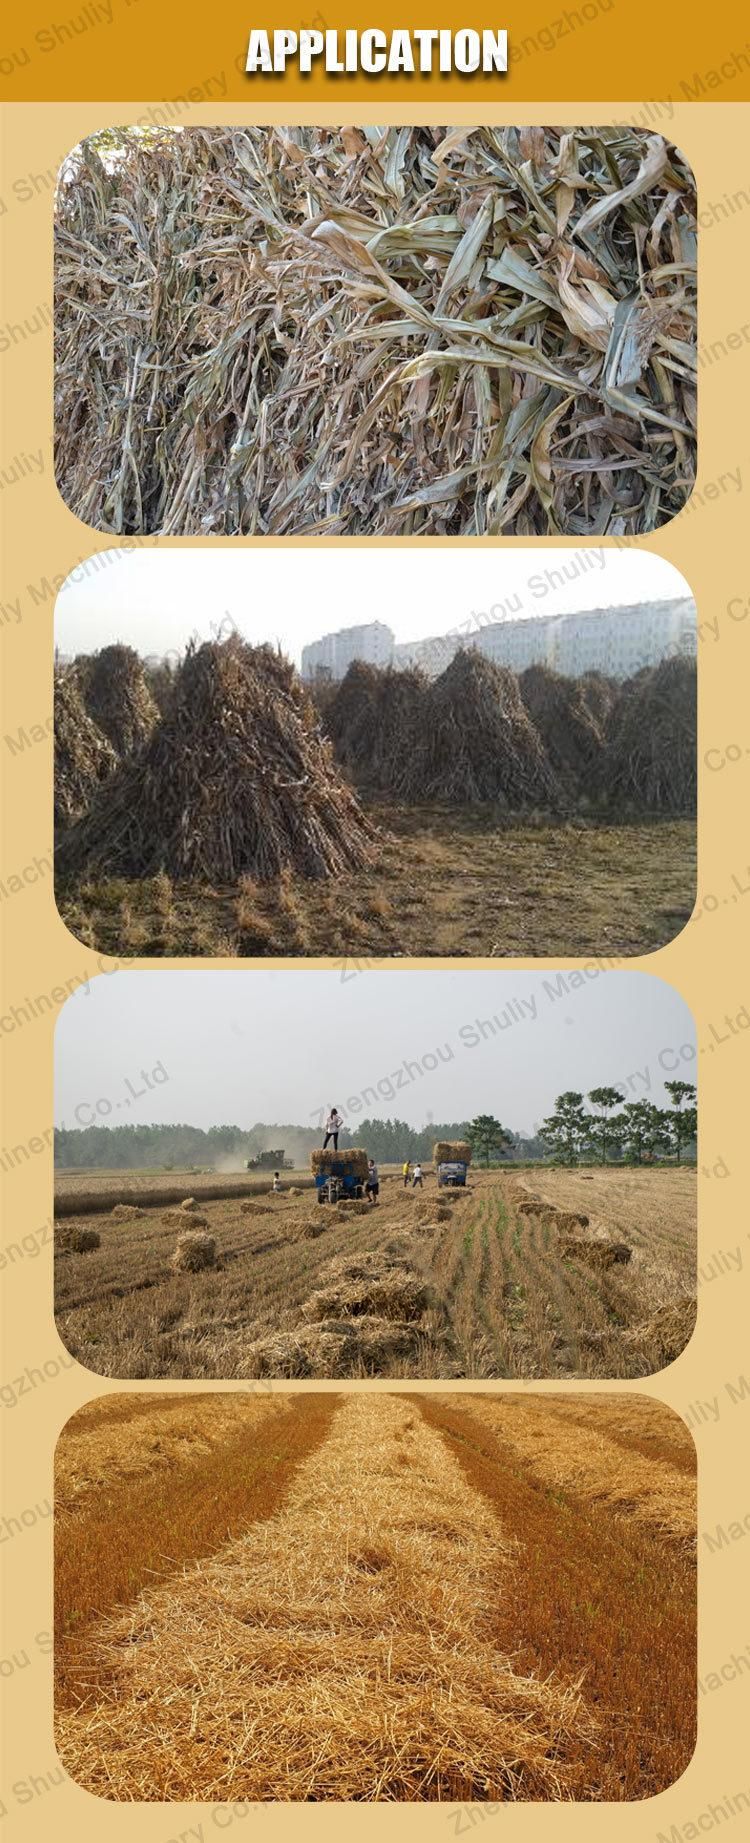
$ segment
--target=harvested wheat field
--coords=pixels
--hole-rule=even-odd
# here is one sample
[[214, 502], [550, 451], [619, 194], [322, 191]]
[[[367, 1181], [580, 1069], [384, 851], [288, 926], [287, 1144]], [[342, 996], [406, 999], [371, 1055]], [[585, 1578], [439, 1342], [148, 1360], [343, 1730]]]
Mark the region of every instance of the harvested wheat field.
[[565, 130], [536, 127], [217, 127], [89, 137], [65, 162], [56, 198], [56, 473], [63, 499], [84, 522], [115, 533], [319, 535], [634, 535], [660, 526], [685, 506], [694, 480], [696, 400], [696, 203], [694, 178], [680, 153], [659, 136], [626, 126]]
[[[211, 1265], [198, 1272], [174, 1270], [179, 1232], [195, 1229], [188, 1213], [161, 1203], [158, 1186], [139, 1193], [149, 1201], [131, 1210], [138, 1190], [127, 1177], [81, 1175], [59, 1181], [55, 1311], [61, 1337], [81, 1362], [100, 1374], [130, 1378], [509, 1378], [644, 1377], [677, 1358], [693, 1331], [696, 1293], [696, 1179], [694, 1169], [591, 1169], [586, 1172], [530, 1167], [509, 1173], [473, 1169], [468, 1190], [439, 1193], [430, 1173], [423, 1194], [404, 1190], [398, 1175], [381, 1172], [381, 1203], [321, 1207], [299, 1178], [277, 1196], [253, 1180], [224, 1180], [236, 1194], [221, 1195], [222, 1180], [185, 1177], [182, 1195], [200, 1195], [200, 1227], [215, 1243]], [[95, 1225], [101, 1245], [78, 1253], [71, 1249], [69, 1231]], [[172, 1175], [159, 1181], [172, 1204], [180, 1195]], [[122, 1219], [117, 1196], [129, 1199]]]
[[411, 1801], [625, 1800], [652, 1795], [676, 1779], [689, 1761], [695, 1734], [695, 1454], [685, 1427], [669, 1409], [638, 1395], [538, 1398], [315, 1392], [259, 1401], [242, 1395], [110, 1397], [79, 1412], [63, 1431], [56, 1454], [56, 1741], [66, 1770], [89, 1792], [115, 1800]]

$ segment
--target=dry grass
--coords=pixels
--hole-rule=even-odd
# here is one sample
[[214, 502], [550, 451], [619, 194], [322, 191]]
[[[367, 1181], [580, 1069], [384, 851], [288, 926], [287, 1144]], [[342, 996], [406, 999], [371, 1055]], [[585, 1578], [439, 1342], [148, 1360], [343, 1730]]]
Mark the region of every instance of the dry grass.
[[[622, 1443], [622, 1425], [640, 1429], [638, 1397], [617, 1398], [617, 1438], [607, 1417], [608, 1398], [604, 1396], [601, 1425], [597, 1415], [598, 1397], [587, 1396], [585, 1404], [574, 1400], [568, 1413], [568, 1397], [503, 1397], [492, 1398], [469, 1396], [461, 1398], [461, 1409], [516, 1450], [520, 1462], [553, 1490], [572, 1491], [589, 1509], [599, 1507], [610, 1516], [624, 1516], [657, 1533], [663, 1542], [694, 1549], [696, 1522], [695, 1449], [685, 1426], [671, 1410], [659, 1407], [664, 1434], [680, 1442], [683, 1455], [691, 1454], [692, 1464], [675, 1465], [672, 1455], [657, 1457]], [[647, 1403], [647, 1414], [656, 1404]]]
[[[595, 1397], [574, 1404], [589, 1426], [565, 1422], [569, 1398], [307, 1395], [267, 1405], [274, 1433], [256, 1405], [233, 1397], [189, 1398], [196, 1427], [211, 1426], [211, 1446], [201, 1466], [174, 1466], [165, 1489], [177, 1499], [175, 1480], [189, 1481], [207, 1508], [206, 1549], [176, 1560], [168, 1580], [148, 1579], [149, 1523], [142, 1501], [143, 1474], [131, 1478], [128, 1523], [136, 1556], [131, 1602], [89, 1622], [70, 1617], [82, 1636], [63, 1651], [77, 1665], [58, 1688], [55, 1735], [66, 1768], [88, 1791], [118, 1800], [410, 1801], [627, 1800], [659, 1792], [682, 1771], [692, 1746], [695, 1717], [695, 1572], [682, 1514], [693, 1481], [675, 1467], [675, 1513], [657, 1526], [639, 1515], [651, 1472], [668, 1474], [663, 1460], [632, 1459], [616, 1441], [623, 1416], [634, 1438], [679, 1437], [676, 1416], [641, 1397]], [[61, 1517], [56, 1566], [67, 1583], [70, 1550], [102, 1554], [96, 1499], [90, 1492], [77, 1517]], [[582, 1459], [589, 1452], [600, 1477], [607, 1457], [633, 1471], [630, 1504], [581, 1495]], [[538, 1439], [525, 1452], [517, 1416], [533, 1413], [558, 1456], [551, 1492]], [[217, 1478], [230, 1490], [235, 1525], [218, 1549], [212, 1500]], [[95, 1408], [81, 1413], [59, 1442], [58, 1467], [69, 1444], [103, 1437]], [[237, 1430], [242, 1407], [249, 1416], [245, 1471], [238, 1477]], [[130, 1421], [109, 1421], [109, 1445], [126, 1443]], [[107, 1452], [101, 1445], [91, 1467], [104, 1482]], [[75, 1585], [87, 1606], [87, 1570], [79, 1567]], [[217, 1443], [218, 1416], [227, 1402], [229, 1419]], [[279, 1463], [257, 1467], [270, 1445]], [[141, 1396], [135, 1414], [149, 1418]]]
[[[87, 1366], [105, 1375], [134, 1378], [244, 1378], [256, 1375], [304, 1376], [643, 1377], [678, 1355], [690, 1333], [695, 1310], [696, 1178], [692, 1169], [598, 1170], [582, 1174], [542, 1168], [517, 1176], [473, 1170], [470, 1188], [443, 1204], [431, 1173], [425, 1195], [384, 1182], [379, 1207], [334, 1209], [311, 1206], [311, 1191], [268, 1195], [247, 1214], [233, 1197], [201, 1199], [203, 1212], [221, 1255], [221, 1265], [196, 1276], [171, 1271], [174, 1229], [163, 1226], [159, 1208], [122, 1224], [106, 1219], [101, 1246], [81, 1260], [59, 1259], [56, 1277], [57, 1325], [67, 1346]], [[632, 1251], [629, 1261], [593, 1267], [568, 1256], [555, 1224], [555, 1207], [566, 1217], [587, 1215], [590, 1223], [576, 1232], [585, 1249], [626, 1244]], [[408, 1282], [405, 1294], [419, 1302], [419, 1317], [399, 1309], [384, 1339], [383, 1276], [400, 1269]], [[527, 1178], [540, 1193], [541, 1214], [523, 1215]], [[112, 1178], [101, 1179], [102, 1195], [110, 1202]]]
[[55, 1240], [56, 1254], [77, 1254], [91, 1252], [101, 1245], [101, 1237], [98, 1231], [85, 1224], [65, 1223], [56, 1229]]
[[77, 1701], [85, 1697], [89, 1666], [85, 1635], [92, 1622], [117, 1605], [130, 1602], [147, 1582], [179, 1571], [187, 1562], [216, 1550], [259, 1517], [269, 1516], [302, 1458], [324, 1437], [336, 1404], [333, 1396], [317, 1396], [291, 1410], [290, 1401], [219, 1396], [168, 1399], [138, 1396], [114, 1399], [125, 1412], [100, 1419], [95, 1408], [82, 1410], [62, 1432], [56, 1454], [55, 1663], [58, 1701]]
[[[680, 1776], [690, 1760], [696, 1737], [695, 1451], [682, 1421], [662, 1405], [637, 1396], [521, 1398], [517, 1397], [420, 1397], [423, 1419], [443, 1435], [463, 1467], [469, 1489], [481, 1491], [508, 1531], [518, 1537], [521, 1563], [510, 1595], [496, 1591], [494, 1632], [521, 1670], [580, 1672], [585, 1703], [596, 1711], [598, 1726], [594, 1744], [581, 1746], [578, 1796], [616, 1801], [653, 1796]], [[661, 1443], [676, 1442], [681, 1462], [673, 1467], [623, 1455], [612, 1433], [625, 1422], [634, 1443], [656, 1436]]]
[[99, 159], [95, 136], [72, 157], [56, 200], [56, 471], [61, 493], [79, 519], [111, 532], [251, 534], [627, 535], [653, 530], [684, 507], [695, 476], [695, 186], [681, 155], [660, 137], [623, 125], [609, 128], [255, 127], [190, 128], [149, 138], [122, 132], [118, 161]]
[[492, 1638], [497, 1585], [514, 1590], [513, 1548], [483, 1497], [469, 1489], [443, 1438], [426, 1428], [409, 1402], [373, 1395], [350, 1398], [338, 1412], [325, 1443], [301, 1468], [276, 1516], [182, 1578], [145, 1592], [129, 1612], [98, 1627], [91, 1660], [107, 1676], [79, 1712], [58, 1711], [57, 1742], [67, 1769], [90, 1790], [119, 1798], [345, 1800], [565, 1797], [577, 1748], [596, 1728], [596, 1718], [580, 1701], [573, 1678], [517, 1673]]
[[299, 879], [292, 890], [280, 878], [258, 887], [250, 923], [246, 903], [235, 884], [179, 883], [168, 919], [155, 902], [154, 879], [56, 878], [59, 909], [72, 931], [94, 949], [120, 956], [331, 954], [354, 959], [381, 954], [461, 956], [639, 954], [660, 948], [688, 922], [695, 898], [695, 825], [692, 818], [614, 826], [608, 823], [500, 824], [495, 807], [383, 806], [369, 807], [369, 816], [385, 835], [375, 867], [313, 884]]

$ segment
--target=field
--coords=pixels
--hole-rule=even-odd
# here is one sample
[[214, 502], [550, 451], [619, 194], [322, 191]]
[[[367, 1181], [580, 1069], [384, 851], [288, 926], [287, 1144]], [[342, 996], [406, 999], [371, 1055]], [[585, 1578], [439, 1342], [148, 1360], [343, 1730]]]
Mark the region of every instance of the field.
[[532, 1396], [307, 1393], [262, 1399], [240, 1395], [111, 1396], [80, 1411], [62, 1432], [56, 1459], [56, 1739], [66, 1770], [91, 1793], [119, 1800], [627, 1800], [657, 1793], [682, 1773], [693, 1751], [695, 1728], [695, 1452], [685, 1426], [670, 1410], [640, 1395]]
[[[301, 1175], [290, 1173], [281, 1195], [270, 1195], [267, 1179], [206, 1176], [199, 1208], [216, 1243], [217, 1265], [198, 1273], [174, 1272], [170, 1264], [183, 1217], [163, 1223], [159, 1196], [198, 1195], [201, 1179], [175, 1174], [72, 1174], [59, 1181], [55, 1311], [62, 1340], [81, 1362], [100, 1374], [126, 1378], [381, 1377], [402, 1378], [638, 1378], [676, 1358], [691, 1334], [695, 1315], [696, 1173], [687, 1168], [563, 1170], [530, 1166], [520, 1172], [474, 1171], [467, 1192], [438, 1192], [430, 1172], [423, 1193], [405, 1192], [397, 1173], [382, 1172], [381, 1202], [375, 1207], [319, 1207]], [[102, 1245], [88, 1253], [66, 1253], [61, 1242], [75, 1226], [96, 1226]], [[141, 1195], [143, 1213], [123, 1222], [111, 1218], [112, 1204]], [[251, 1192], [245, 1199], [225, 1193], [239, 1185]]]
[[56, 878], [59, 911], [72, 932], [92, 948], [112, 954], [265, 956], [269, 954], [382, 955], [632, 955], [657, 949], [675, 936], [689, 919], [695, 897], [695, 827], [693, 819], [670, 819], [628, 824], [499, 824], [495, 808], [369, 806], [369, 815], [385, 833], [375, 866], [322, 882], [286, 875], [262, 883], [246, 877], [224, 886], [165, 878]]

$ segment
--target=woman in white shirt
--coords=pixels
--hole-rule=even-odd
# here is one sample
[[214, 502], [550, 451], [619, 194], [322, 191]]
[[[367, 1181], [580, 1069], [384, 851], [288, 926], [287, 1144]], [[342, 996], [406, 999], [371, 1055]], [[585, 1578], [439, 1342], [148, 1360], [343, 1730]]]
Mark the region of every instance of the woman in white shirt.
[[336, 1107], [332, 1106], [326, 1119], [323, 1149], [327, 1147], [330, 1138], [333, 1142], [334, 1150], [338, 1150], [338, 1134], [344, 1122]]

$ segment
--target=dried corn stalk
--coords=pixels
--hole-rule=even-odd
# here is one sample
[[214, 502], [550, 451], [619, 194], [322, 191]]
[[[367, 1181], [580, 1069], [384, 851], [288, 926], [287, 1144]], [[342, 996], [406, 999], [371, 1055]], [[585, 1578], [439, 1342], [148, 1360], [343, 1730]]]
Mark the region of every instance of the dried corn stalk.
[[67, 162], [58, 191], [56, 237], [56, 454], [60, 491], [81, 519], [112, 532], [191, 534], [632, 534], [657, 528], [686, 504], [695, 472], [695, 187], [683, 158], [661, 138], [627, 126], [581, 130], [491, 128], [306, 128], [196, 129], [90, 137]]

